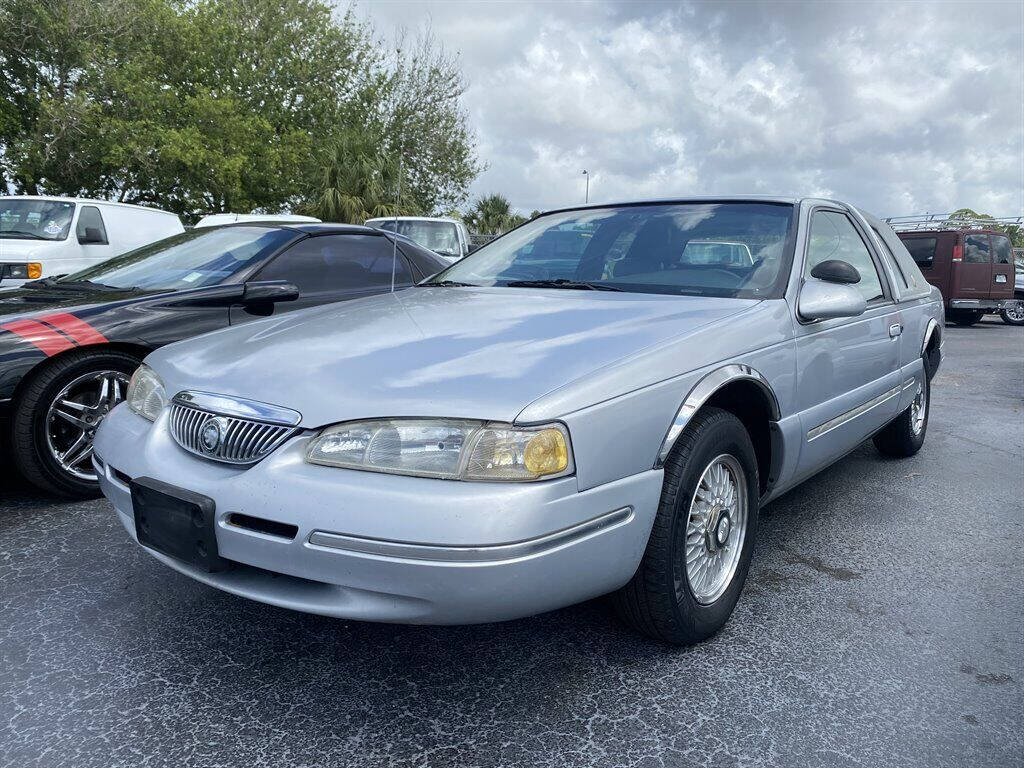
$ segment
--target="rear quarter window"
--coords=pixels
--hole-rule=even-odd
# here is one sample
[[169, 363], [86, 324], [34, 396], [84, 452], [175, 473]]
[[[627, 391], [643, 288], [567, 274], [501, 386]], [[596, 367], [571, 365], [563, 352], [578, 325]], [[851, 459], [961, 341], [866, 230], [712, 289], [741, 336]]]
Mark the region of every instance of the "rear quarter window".
[[996, 264], [1011, 264], [1013, 260], [1013, 249], [1010, 241], [1006, 236], [993, 235], [991, 238], [992, 243], [993, 259]]
[[913, 260], [921, 270], [927, 270], [932, 268], [934, 262], [938, 239], [933, 237], [926, 238], [909, 238], [903, 239], [903, 243]]

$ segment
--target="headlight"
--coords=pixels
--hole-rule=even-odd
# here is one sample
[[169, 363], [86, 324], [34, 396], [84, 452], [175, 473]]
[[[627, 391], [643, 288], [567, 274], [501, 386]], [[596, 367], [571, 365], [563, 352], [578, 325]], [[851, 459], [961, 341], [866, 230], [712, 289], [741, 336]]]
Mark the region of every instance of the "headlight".
[[508, 424], [463, 420], [389, 419], [345, 423], [326, 428], [310, 442], [306, 456], [310, 463], [336, 467], [426, 477], [475, 481], [531, 481], [570, 475], [574, 468], [568, 432], [562, 424], [522, 427]]
[[134, 373], [129, 383], [126, 400], [130, 409], [136, 413], [151, 421], [155, 420], [166, 403], [166, 397], [163, 383], [152, 369], [143, 364]]

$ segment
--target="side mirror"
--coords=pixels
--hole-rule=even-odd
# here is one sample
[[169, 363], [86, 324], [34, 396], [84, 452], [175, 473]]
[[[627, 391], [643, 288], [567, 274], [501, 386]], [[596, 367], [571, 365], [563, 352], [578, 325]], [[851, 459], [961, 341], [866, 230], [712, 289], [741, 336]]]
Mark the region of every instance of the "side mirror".
[[293, 301], [299, 298], [300, 294], [298, 287], [285, 281], [255, 281], [245, 283], [241, 299], [244, 304], [267, 302], [278, 302]]
[[857, 269], [847, 262], [840, 260], [827, 260], [818, 264], [812, 269], [811, 276], [816, 279], [838, 284], [855, 284], [860, 282], [861, 277]]
[[860, 292], [849, 284], [834, 282], [827, 282], [821, 279], [805, 282], [801, 289], [798, 304], [798, 314], [805, 320], [810, 321], [859, 316], [866, 311], [866, 301]]
[[80, 244], [104, 244], [106, 240], [102, 232], [99, 228], [89, 227], [85, 227], [84, 233], [79, 235], [78, 240]]

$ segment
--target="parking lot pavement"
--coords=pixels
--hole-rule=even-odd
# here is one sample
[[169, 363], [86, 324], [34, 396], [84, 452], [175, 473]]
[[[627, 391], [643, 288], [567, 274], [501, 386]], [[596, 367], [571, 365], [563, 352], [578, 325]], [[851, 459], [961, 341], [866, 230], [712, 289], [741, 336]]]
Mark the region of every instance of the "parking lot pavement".
[[470, 627], [406, 627], [343, 622], [276, 609], [217, 592], [170, 571], [132, 545], [104, 501], [57, 505], [29, 491], [0, 491], [0, 766], [352, 766], [723, 766], [736, 765], [939, 766], [1024, 765], [1024, 332], [990, 321], [969, 329], [947, 328], [946, 360], [933, 389], [933, 411], [925, 448], [911, 460], [883, 460], [869, 444], [765, 509], [750, 578], [736, 613], [723, 634], [692, 650], [673, 650], [645, 641], [620, 626], [598, 601], [516, 622]]

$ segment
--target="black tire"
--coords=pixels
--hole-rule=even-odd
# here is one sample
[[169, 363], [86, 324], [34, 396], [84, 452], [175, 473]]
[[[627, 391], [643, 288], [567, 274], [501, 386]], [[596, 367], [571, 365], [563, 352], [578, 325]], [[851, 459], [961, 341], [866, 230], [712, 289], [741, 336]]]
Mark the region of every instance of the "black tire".
[[951, 310], [948, 315], [949, 319], [958, 326], [965, 327], [970, 327], [979, 321], [983, 315], [981, 313], [970, 310]]
[[[748, 433], [740, 420], [727, 411], [709, 407], [698, 412], [678, 440], [665, 465], [664, 483], [659, 507], [641, 564], [629, 583], [612, 595], [612, 605], [624, 621], [640, 632], [662, 642], [677, 645], [689, 645], [707, 639], [720, 630], [731, 616], [746, 579], [757, 528], [759, 488], [756, 455]], [[735, 457], [742, 468], [746, 485], [747, 510], [744, 539], [734, 575], [724, 592], [710, 604], [698, 603], [690, 584], [685, 563], [685, 532], [692, 499], [705, 468], [722, 453]]]
[[79, 377], [92, 372], [115, 371], [131, 375], [140, 363], [139, 359], [129, 354], [109, 349], [83, 349], [69, 353], [41, 366], [31, 377], [19, 394], [13, 409], [11, 424], [11, 449], [16, 467], [26, 479], [39, 488], [56, 496], [70, 499], [95, 497], [100, 494], [98, 482], [83, 480], [64, 470], [48, 449], [46, 417], [50, 406], [64, 387]]
[[877, 449], [884, 455], [903, 458], [915, 455], [923, 445], [927, 431], [931, 405], [930, 384], [927, 361], [925, 361], [925, 373], [922, 388], [924, 395], [924, 417], [923, 424], [917, 432], [914, 428], [914, 404], [910, 405], [895, 419], [873, 437], [873, 441]]
[[[1018, 315], [1016, 318], [1008, 314], [1006, 307], [1000, 311], [1000, 316], [1004, 323], [1013, 326], [1024, 326], [1024, 314], [1016, 311], [1014, 314]], [[1024, 307], [1024, 297], [1016, 296], [1013, 300], [1023, 307]]]

